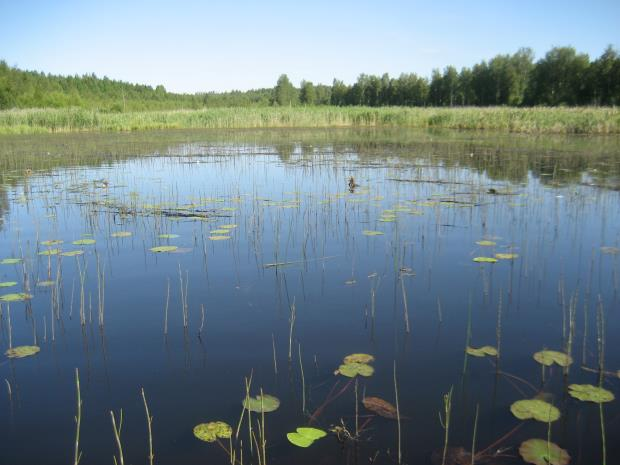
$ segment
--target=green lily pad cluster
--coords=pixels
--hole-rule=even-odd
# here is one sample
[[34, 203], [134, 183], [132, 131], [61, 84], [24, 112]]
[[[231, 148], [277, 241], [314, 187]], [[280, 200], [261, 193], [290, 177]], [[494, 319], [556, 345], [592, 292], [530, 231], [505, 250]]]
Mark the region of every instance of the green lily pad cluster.
[[300, 427], [296, 429], [296, 432], [291, 432], [287, 433], [287, 438], [292, 444], [296, 446], [305, 448], [310, 446], [317, 440], [325, 437], [327, 433], [324, 431], [316, 428], [308, 427]]
[[352, 378], [358, 375], [368, 377], [372, 376], [374, 372], [374, 368], [368, 364], [374, 361], [374, 356], [367, 354], [357, 353], [355, 354], [350, 354], [343, 359], [343, 363], [339, 367], [334, 373], [336, 375], [340, 374], [341, 375]]
[[555, 351], [551, 350], [545, 350], [537, 352], [532, 357], [539, 363], [546, 366], [550, 366], [555, 363], [556, 364], [563, 367], [566, 367], [572, 364], [573, 360], [571, 356], [562, 352]]
[[384, 233], [380, 231], [370, 230], [363, 230], [362, 233], [363, 235], [368, 236], [375, 236], [384, 235]]
[[479, 240], [481, 241], [476, 241], [476, 244], [482, 246], [495, 246], [496, 244], [497, 243], [489, 240]]
[[155, 253], [167, 253], [175, 251], [179, 247], [175, 246], [155, 246], [157, 247], [153, 247], [149, 250]]
[[495, 258], [503, 260], [511, 260], [515, 259], [519, 257], [519, 255], [514, 253], [496, 253], [495, 256]]
[[96, 243], [96, 240], [94, 239], [81, 239], [72, 242], [73, 245], [79, 245], [77, 246], [84, 245], [92, 245]]
[[522, 420], [531, 419], [546, 423], [555, 421], [560, 418], [560, 412], [558, 408], [542, 400], [536, 399], [528, 399], [526, 400], [520, 400], [513, 403], [510, 408], [511, 411], [515, 417]]
[[588, 384], [572, 384], [568, 386], [569, 394], [573, 397], [582, 401], [585, 401], [597, 403], [603, 403], [612, 401], [616, 398], [613, 393], [603, 388]]
[[20, 258], [5, 258], [1, 260], [0, 259], [0, 264], [5, 265], [17, 264], [21, 262], [23, 260]]
[[567, 451], [561, 448], [555, 444], [543, 439], [528, 439], [522, 443], [519, 449], [519, 453], [525, 462], [537, 465], [567, 465], [570, 461], [570, 456]]
[[211, 443], [216, 441], [218, 438], [227, 439], [232, 436], [232, 427], [226, 423], [221, 421], [214, 421], [216, 422], [203, 423], [196, 425], [193, 430], [195, 437], [203, 441]]
[[248, 410], [259, 413], [265, 413], [272, 412], [278, 409], [280, 405], [280, 400], [276, 397], [271, 395], [265, 394], [260, 394], [253, 397], [248, 397], [243, 400], [243, 407]]
[[115, 232], [111, 234], [111, 236], [117, 238], [122, 238], [129, 237], [133, 234], [131, 232], [123, 231], [118, 231], [120, 232]]
[[0, 288], [8, 287], [12, 287], [18, 284], [14, 281], [7, 281], [5, 282], [0, 282]]
[[172, 239], [177, 238], [180, 236], [177, 234], [161, 234], [157, 237], [165, 239]]
[[492, 257], [488, 257], [480, 256], [481, 257], [477, 257], [473, 258], [473, 261], [479, 263], [496, 263], [497, 261], [497, 259]]
[[32, 295], [25, 293], [12, 293], [8, 294], [5, 294], [1, 296], [0, 297], [0, 301], [7, 302], [12, 302], [23, 301], [28, 300], [32, 298]]
[[19, 346], [6, 350], [5, 355], [9, 358], [22, 358], [34, 355], [40, 352], [40, 347], [36, 346]]
[[467, 347], [466, 352], [469, 355], [476, 356], [474, 357], [497, 356], [498, 354], [496, 347], [488, 346], [483, 346], [479, 348]]
[[49, 249], [39, 252], [39, 255], [46, 256], [58, 255], [60, 253], [60, 249], [56, 249], [58, 248], [54, 249]]

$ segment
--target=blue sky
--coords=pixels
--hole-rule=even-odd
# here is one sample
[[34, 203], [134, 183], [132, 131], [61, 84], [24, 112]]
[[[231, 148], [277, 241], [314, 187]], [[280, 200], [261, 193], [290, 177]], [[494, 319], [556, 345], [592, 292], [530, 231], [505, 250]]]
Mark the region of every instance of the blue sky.
[[278, 1], [138, 1], [61, 1], [0, 0], [0, 57], [10, 65], [57, 74], [90, 74], [152, 85], [162, 84], [170, 91], [189, 92], [272, 87], [280, 74], [287, 73], [296, 86], [301, 79], [330, 84], [334, 76], [351, 84], [360, 73], [373, 74], [411, 72], [429, 76], [433, 68], [469, 66], [500, 53], [512, 53], [522, 46], [532, 47], [538, 59], [553, 46], [570, 45], [596, 59], [609, 43], [620, 49], [620, 0], [563, 1], [549, 0], [521, 0], [417, 1]]

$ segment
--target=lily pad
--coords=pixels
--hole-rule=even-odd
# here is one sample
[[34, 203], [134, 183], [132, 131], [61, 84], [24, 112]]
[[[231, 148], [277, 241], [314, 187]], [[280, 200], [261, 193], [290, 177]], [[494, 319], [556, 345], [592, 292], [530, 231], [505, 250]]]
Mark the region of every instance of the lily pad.
[[620, 254], [620, 248], [616, 247], [608, 246], [604, 246], [600, 248], [601, 252], [607, 254], [616, 255]]
[[603, 388], [588, 384], [572, 384], [568, 386], [569, 395], [582, 401], [587, 401], [597, 403], [603, 403], [612, 401], [616, 398], [613, 393]]
[[228, 230], [233, 229], [237, 227], [237, 224], [223, 224], [225, 225], [221, 225], [219, 228], [223, 229], [227, 229]]
[[224, 228], [220, 229], [216, 229], [209, 232], [213, 235], [225, 235], [229, 234], [229, 230]]
[[266, 394], [260, 395], [244, 399], [242, 403], [243, 403], [244, 408], [257, 413], [266, 412], [264, 413], [272, 412], [278, 409], [280, 405], [280, 401], [277, 397]]
[[92, 245], [96, 243], [96, 240], [94, 239], [82, 239], [71, 242], [74, 245]]
[[520, 400], [515, 402], [511, 405], [510, 409], [514, 416], [521, 420], [530, 419], [534, 419], [544, 423], [556, 421], [560, 418], [560, 411], [554, 406], [544, 401], [537, 399], [529, 399], [525, 400]]
[[119, 238], [123, 238], [132, 236], [132, 234], [131, 232], [123, 231], [118, 231], [120, 232], [115, 232], [111, 234], [112, 237]]
[[471, 355], [477, 357], [494, 356], [498, 356], [497, 348], [487, 345], [479, 348], [467, 347], [466, 351], [468, 355]]
[[560, 366], [565, 367], [569, 366], [573, 361], [572, 357], [562, 352], [555, 351], [551, 350], [545, 350], [537, 352], [532, 357], [539, 363], [546, 366], [550, 366], [554, 363]]
[[520, 445], [519, 452], [525, 462], [537, 465], [567, 465], [570, 461], [570, 456], [567, 451], [561, 448], [555, 444], [543, 439], [529, 439]]
[[224, 235], [212, 235], [208, 237], [210, 239], [208, 240], [217, 241], [226, 240], [231, 238], [230, 236]]
[[40, 347], [36, 346], [19, 346], [6, 350], [5, 355], [9, 358], [22, 358], [34, 355], [40, 351]]
[[384, 235], [384, 233], [380, 231], [368, 230], [363, 230], [362, 233], [363, 235], [368, 236], [375, 236]]
[[308, 447], [314, 443], [313, 439], [306, 437], [296, 432], [287, 432], [287, 438], [290, 442], [296, 446], [305, 448]]
[[0, 301], [7, 302], [12, 302], [23, 301], [28, 300], [32, 298], [32, 295], [25, 293], [12, 293], [8, 294], [5, 294], [1, 296], [0, 297]]
[[366, 364], [369, 363], [374, 362], [375, 358], [371, 355], [362, 353], [354, 353], [356, 354], [351, 354], [346, 356], [343, 360], [344, 365], [345, 364], [354, 363], [362, 363]]
[[336, 375], [340, 374], [344, 376], [352, 378], [358, 375], [366, 377], [370, 377], [374, 372], [374, 368], [368, 364], [356, 362], [350, 362], [352, 363], [341, 364], [335, 372]]
[[163, 253], [172, 252], [176, 250], [177, 250], [177, 246], [159, 246], [149, 249], [153, 252], [158, 253]]
[[0, 264], [6, 265], [17, 264], [21, 262], [23, 260], [20, 258], [5, 258], [0, 261]]
[[196, 438], [206, 442], [215, 442], [219, 438], [229, 439], [232, 435], [232, 430], [231, 426], [224, 422], [220, 421], [214, 421], [216, 422], [203, 423], [194, 427], [193, 432]]
[[62, 244], [65, 241], [61, 240], [46, 240], [39, 243], [44, 246], [49, 247], [56, 245]]
[[482, 240], [480, 241], [476, 241], [476, 245], [477, 244], [481, 246], [495, 246], [496, 244], [497, 243], [489, 240]]
[[177, 234], [161, 234], [157, 237], [164, 239], [170, 239], [177, 238], [180, 236]]
[[40, 252], [39, 251], [39, 255], [48, 256], [54, 255], [58, 255], [60, 252], [60, 250], [58, 249], [48, 249]]
[[473, 261], [479, 263], [496, 263], [497, 261], [497, 259], [492, 257], [477, 257], [473, 258]]
[[294, 432], [287, 433], [287, 439], [293, 444], [299, 447], [303, 447], [304, 448], [308, 447], [312, 444], [317, 440], [322, 438], [326, 436], [326, 432], [322, 430], [316, 428], [308, 427], [300, 427]]
[[510, 253], [496, 253], [495, 256], [495, 258], [503, 260], [512, 260], [518, 258], [519, 256], [518, 254]]
[[12, 287], [18, 284], [16, 283], [18, 282], [8, 281], [6, 282], [0, 282], [0, 288]]
[[362, 402], [365, 408], [373, 412], [382, 417], [390, 419], [398, 419], [398, 414], [397, 409], [390, 403], [380, 398], [376, 397], [372, 397], [368, 396], [363, 399]]
[[81, 255], [85, 254], [83, 250], [72, 250], [74, 251], [69, 251], [63, 252], [60, 254], [61, 256], [70, 257]]

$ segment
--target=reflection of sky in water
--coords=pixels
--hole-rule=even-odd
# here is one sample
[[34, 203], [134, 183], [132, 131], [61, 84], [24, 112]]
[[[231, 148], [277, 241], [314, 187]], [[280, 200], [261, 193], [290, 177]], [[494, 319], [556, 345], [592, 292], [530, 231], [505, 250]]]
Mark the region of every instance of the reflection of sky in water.
[[[606, 314], [608, 369], [620, 369], [620, 357], [612, 345], [620, 324], [617, 313], [618, 257], [600, 254], [600, 246], [619, 246], [619, 193], [580, 185], [551, 188], [532, 175], [524, 185], [489, 180], [484, 173], [457, 167], [449, 168], [387, 148], [373, 147], [373, 155], [352, 151], [344, 158], [323, 147], [312, 155], [295, 148], [285, 157], [273, 146], [173, 146], [173, 156], [138, 158], [106, 168], [56, 169], [51, 176], [31, 176], [25, 198], [23, 184], [9, 190], [10, 207], [0, 239], [2, 256], [16, 255], [23, 248], [31, 281], [48, 279], [48, 259], [36, 256], [36, 240], [64, 238], [63, 251], [75, 248], [70, 242], [91, 231], [98, 244], [87, 249], [86, 316], [93, 321], [82, 331], [79, 324], [79, 281], [75, 258], [62, 258], [62, 319], [54, 324], [54, 343], [51, 339], [50, 289], [33, 288], [32, 310], [42, 353], [35, 358], [0, 366], [0, 376], [14, 384], [14, 403], [0, 402], [1, 434], [11, 446], [0, 451], [2, 463], [53, 463], [70, 461], [74, 405], [73, 368], [80, 367], [85, 403], [82, 438], [85, 463], [107, 463], [114, 446], [108, 410], [124, 408], [126, 460], [137, 464], [146, 454], [146, 435], [138, 388], [144, 385], [155, 417], [155, 450], [162, 463], [226, 462], [222, 451], [195, 441], [190, 430], [197, 422], [220, 419], [236, 425], [245, 376], [254, 368], [254, 383], [282, 399], [282, 409], [267, 416], [271, 463], [344, 463], [339, 446], [331, 438], [302, 454], [287, 443], [283, 435], [305, 422], [301, 407], [297, 344], [301, 344], [311, 410], [320, 405], [334, 383], [332, 372], [346, 353], [365, 351], [377, 355], [376, 375], [364, 382], [367, 394], [393, 400], [392, 359], [398, 363], [401, 409], [414, 420], [403, 422], [404, 453], [410, 463], [423, 463], [443, 442], [437, 418], [442, 394], [455, 385], [455, 406], [451, 444], [469, 445], [476, 403], [480, 403], [479, 447], [489, 444], [516, 425], [507, 408], [513, 401], [536, 394], [527, 384], [496, 374], [488, 360], [468, 359], [468, 376], [461, 378], [468, 306], [472, 308], [472, 345], [496, 345], [497, 308], [501, 307], [501, 370], [540, 386], [540, 369], [530, 355], [544, 347], [562, 349], [562, 318], [575, 298], [577, 317], [570, 382], [596, 382], [594, 375], [580, 369], [586, 321], [586, 365], [596, 366], [596, 305], [599, 294]], [[598, 412], [562, 396], [562, 378], [556, 369], [545, 389], [564, 413], [553, 439], [572, 453], [598, 460]], [[395, 424], [377, 418], [371, 422], [372, 441], [360, 443], [362, 458], [380, 450], [381, 463], [389, 462], [385, 450], [395, 446]], [[212, 222], [165, 218], [151, 214], [146, 204], [167, 209], [186, 204], [221, 216]], [[343, 419], [352, 426], [353, 395], [351, 390], [328, 407], [318, 423], [324, 427]], [[22, 304], [11, 305], [14, 344], [32, 343], [34, 328]], [[99, 332], [95, 249], [106, 274], [105, 331]], [[412, 334], [404, 334], [402, 286], [397, 278], [399, 268], [411, 268], [416, 275], [404, 277]], [[297, 308], [293, 364], [287, 365], [289, 303], [294, 300]], [[513, 446], [530, 437], [546, 437], [546, 425], [527, 424], [506, 443]], [[498, 252], [517, 252], [520, 258], [491, 265], [476, 265], [471, 258]], [[181, 315], [179, 269], [188, 283], [189, 328], [184, 333]], [[208, 241], [209, 231], [228, 223], [238, 224], [228, 241]], [[616, 403], [606, 406], [609, 439], [620, 432]], [[187, 253], [154, 255], [148, 248], [168, 243], [192, 250]], [[20, 279], [21, 268], [3, 266], [1, 280]], [[167, 340], [162, 335], [168, 281], [170, 290]], [[272, 334], [276, 342], [279, 376], [273, 375]], [[384, 210], [395, 210], [396, 222], [380, 222]], [[350, 175], [360, 184], [353, 195], [346, 191]], [[34, 433], [42, 436], [37, 447], [24, 448]], [[483, 237], [497, 242], [495, 248], [475, 245]], [[111, 232], [132, 231], [132, 238], [114, 239]], [[297, 262], [285, 267], [263, 268], [264, 263]], [[385, 232], [381, 237], [362, 236], [365, 229]], [[94, 180], [108, 179], [109, 188], [95, 187]], [[180, 234], [178, 239], [158, 239], [160, 233]], [[3, 323], [2, 346], [7, 347], [6, 317]], [[608, 464], [620, 456], [611, 445]], [[201, 304], [205, 307], [203, 334], [197, 337], [202, 320]], [[606, 386], [618, 394], [617, 379]], [[56, 258], [51, 259], [51, 273], [56, 275]], [[373, 323], [372, 288], [376, 294]], [[130, 215], [118, 214], [122, 204]], [[485, 193], [494, 187], [500, 195]]]

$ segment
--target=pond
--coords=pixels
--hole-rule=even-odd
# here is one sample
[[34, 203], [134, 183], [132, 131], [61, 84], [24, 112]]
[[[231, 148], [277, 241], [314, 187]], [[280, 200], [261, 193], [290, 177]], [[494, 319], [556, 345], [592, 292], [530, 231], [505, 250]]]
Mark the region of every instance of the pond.
[[[0, 288], [1, 318], [0, 464], [75, 464], [76, 450], [82, 464], [148, 464], [152, 446], [153, 463], [167, 464], [457, 464], [474, 463], [501, 464], [544, 463], [548, 449], [553, 463], [609, 463], [620, 463], [620, 378], [620, 357], [615, 338], [620, 332], [620, 139], [375, 129], [334, 129], [328, 130], [218, 131], [13, 136], [0, 138]], [[196, 425], [218, 421], [231, 425], [198, 429], [205, 441], [194, 436]], [[293, 435], [302, 426], [327, 432], [324, 438], [307, 429]]]

